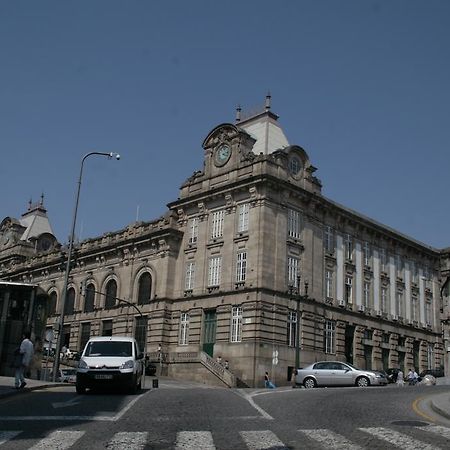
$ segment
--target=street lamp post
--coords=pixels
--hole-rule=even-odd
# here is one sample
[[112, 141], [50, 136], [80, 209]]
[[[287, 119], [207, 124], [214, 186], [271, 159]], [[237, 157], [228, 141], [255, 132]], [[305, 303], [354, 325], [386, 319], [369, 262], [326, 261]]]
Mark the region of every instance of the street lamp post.
[[80, 171], [78, 181], [72, 225], [69, 241], [69, 246], [68, 250], [64, 281], [63, 290], [61, 298], [60, 311], [60, 318], [58, 326], [59, 332], [55, 352], [55, 356], [53, 370], [53, 381], [56, 381], [57, 373], [59, 372], [60, 358], [60, 353], [62, 345], [62, 339], [64, 327], [64, 313], [68, 287], [71, 262], [75, 232], [78, 207], [80, 194], [84, 161], [89, 157], [93, 155], [105, 156], [109, 159], [113, 158], [120, 159], [120, 155], [116, 153], [96, 152], [92, 152], [85, 154], [81, 161]]
[[300, 293], [300, 285], [301, 277], [298, 273], [296, 281], [297, 281], [296, 286], [290, 286], [289, 291], [290, 297], [296, 301], [296, 327], [295, 340], [296, 338], [295, 347], [295, 370], [299, 369], [300, 363], [300, 303], [308, 298], [308, 283], [306, 280], [304, 283], [304, 293], [302, 296]]

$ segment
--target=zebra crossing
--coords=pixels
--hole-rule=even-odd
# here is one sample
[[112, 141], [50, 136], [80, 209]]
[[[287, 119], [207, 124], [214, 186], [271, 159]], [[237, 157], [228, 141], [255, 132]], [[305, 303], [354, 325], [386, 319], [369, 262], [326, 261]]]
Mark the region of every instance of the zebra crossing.
[[[296, 439], [286, 444], [271, 430], [250, 430], [238, 432], [241, 444], [239, 447], [233, 446], [233, 448], [256, 450], [275, 449], [279, 450], [296, 448], [303, 449], [318, 448], [344, 450], [363, 450], [367, 448], [395, 448], [407, 449], [436, 450], [449, 448], [450, 428], [437, 425], [432, 425], [424, 427], [415, 427], [396, 429], [385, 427], [377, 427], [357, 428], [356, 431], [365, 435], [365, 440], [372, 438], [367, 447], [352, 440], [332, 430], [326, 429], [300, 429], [296, 431]], [[76, 445], [86, 433], [85, 431], [61, 430], [56, 430], [41, 438], [32, 446], [23, 447], [29, 450], [64, 450]], [[181, 431], [177, 433], [171, 448], [178, 450], [210, 450], [221, 449], [215, 444], [213, 433], [209, 431]], [[118, 432], [103, 446], [109, 450], [143, 450], [147, 445], [151, 445], [150, 432]], [[25, 431], [0, 431], [0, 448], [6, 448], [10, 444], [20, 440], [21, 435]], [[428, 442], [437, 436], [441, 444], [437, 446]], [[380, 443], [375, 447], [373, 439], [373, 437]], [[414, 431], [413, 436], [408, 434], [408, 430]], [[26, 442], [30, 441], [29, 437]]]

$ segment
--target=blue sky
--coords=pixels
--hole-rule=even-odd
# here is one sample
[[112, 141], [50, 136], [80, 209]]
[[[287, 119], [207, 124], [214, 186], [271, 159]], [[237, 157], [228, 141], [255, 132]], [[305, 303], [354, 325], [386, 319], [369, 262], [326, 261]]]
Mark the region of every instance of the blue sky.
[[180, 184], [203, 165], [202, 141], [213, 127], [224, 122], [233, 122], [237, 103], [247, 110], [262, 104], [268, 90], [272, 95], [272, 110], [276, 113], [289, 141], [305, 148], [323, 183], [323, 195], [436, 248], [449, 247], [450, 127], [450, 2], [443, 0], [317, 1], [164, 1], [12, 1], [0, 0], [0, 220], [7, 216], [18, 217], [25, 212], [30, 198], [37, 202], [42, 192], [54, 231], [60, 241], [66, 242], [69, 235], [81, 157], [91, 151], [120, 152], [120, 162], [91, 156], [85, 166], [76, 233], [83, 239], [120, 229], [137, 220], [154, 220], [166, 211], [166, 204], [177, 198]]

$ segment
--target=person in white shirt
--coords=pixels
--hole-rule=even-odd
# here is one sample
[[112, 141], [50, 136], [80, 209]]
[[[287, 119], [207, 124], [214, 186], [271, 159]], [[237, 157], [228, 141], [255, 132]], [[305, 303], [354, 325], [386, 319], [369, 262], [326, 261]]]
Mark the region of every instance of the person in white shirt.
[[34, 352], [34, 348], [33, 344], [30, 339], [31, 335], [30, 332], [25, 332], [23, 335], [24, 337], [20, 345], [19, 352], [21, 357], [21, 361], [16, 365], [15, 376], [15, 388], [20, 389], [25, 388], [26, 384], [24, 376], [25, 371], [28, 370], [32, 360]]
[[405, 387], [404, 386], [404, 375], [401, 369], [400, 368], [397, 375], [397, 379], [396, 382], [397, 386]]

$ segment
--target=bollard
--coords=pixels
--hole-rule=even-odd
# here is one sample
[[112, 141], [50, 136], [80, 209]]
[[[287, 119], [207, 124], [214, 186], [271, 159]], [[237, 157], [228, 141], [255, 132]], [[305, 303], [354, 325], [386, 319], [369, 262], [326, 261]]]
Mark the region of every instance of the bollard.
[[153, 379], [152, 382], [152, 387], [154, 388], [158, 388], [158, 379]]

